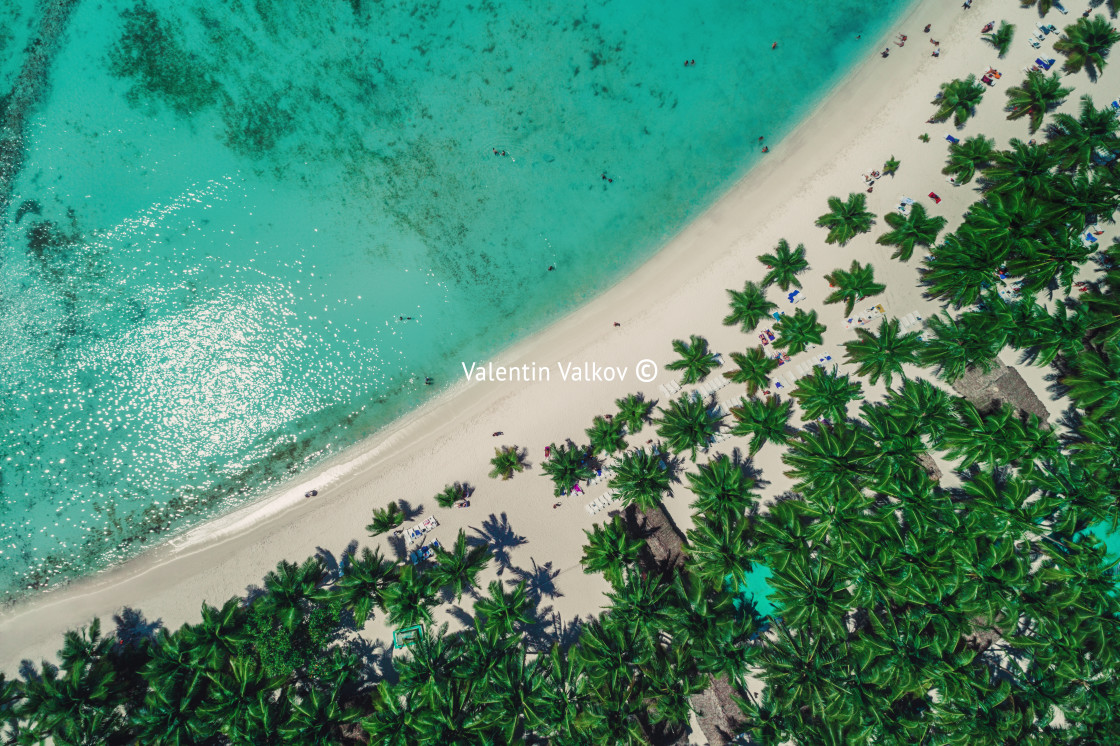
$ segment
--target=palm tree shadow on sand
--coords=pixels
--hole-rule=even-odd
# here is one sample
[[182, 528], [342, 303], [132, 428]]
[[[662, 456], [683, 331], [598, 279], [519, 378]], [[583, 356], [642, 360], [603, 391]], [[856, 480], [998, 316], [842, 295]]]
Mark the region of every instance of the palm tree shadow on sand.
[[506, 581], [510, 586], [515, 586], [520, 582], [524, 581], [528, 592], [540, 599], [546, 598], [554, 599], [565, 595], [557, 589], [554, 580], [560, 574], [560, 570], [554, 570], [551, 561], [539, 566], [535, 558], [531, 558], [532, 568], [528, 570], [510, 566], [510, 572], [514, 577]]
[[509, 523], [507, 514], [503, 512], [500, 516], [490, 515], [483, 522], [481, 528], [471, 527], [471, 529], [490, 545], [493, 558], [498, 564], [497, 576], [501, 576], [505, 570], [512, 568], [510, 557], [510, 550], [527, 543], [527, 539], [514, 531]]

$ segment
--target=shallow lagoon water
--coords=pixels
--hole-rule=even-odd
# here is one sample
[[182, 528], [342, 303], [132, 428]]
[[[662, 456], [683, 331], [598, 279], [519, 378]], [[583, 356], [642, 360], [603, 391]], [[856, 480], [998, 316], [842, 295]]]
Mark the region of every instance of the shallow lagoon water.
[[[459, 361], [485, 359], [602, 290], [640, 263], [759, 159], [758, 135], [773, 148], [907, 7], [908, 0], [746, 4], [715, 0], [579, 4], [527, 1], [460, 3], [351, 2], [327, 4], [275, 0], [170, 3], [113, 1], [80, 3], [53, 68], [47, 97], [26, 132], [26, 156], [0, 242], [0, 591], [7, 594], [90, 570], [245, 501], [373, 432], [431, 395], [425, 375], [444, 385], [460, 374]], [[0, 86], [10, 87], [28, 32], [32, 2], [10, 3]]]

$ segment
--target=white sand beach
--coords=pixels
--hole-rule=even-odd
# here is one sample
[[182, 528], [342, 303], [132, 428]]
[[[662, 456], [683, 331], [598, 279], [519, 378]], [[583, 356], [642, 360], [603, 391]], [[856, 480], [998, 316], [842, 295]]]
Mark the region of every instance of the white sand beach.
[[[200, 603], [218, 604], [256, 584], [282, 559], [299, 561], [324, 549], [339, 559], [348, 545], [379, 546], [391, 556], [389, 537], [370, 538], [364, 529], [373, 509], [401, 499], [441, 523], [431, 536], [450, 544], [460, 528], [510, 548], [503, 581], [525, 577], [541, 591], [542, 602], [564, 623], [598, 613], [608, 586], [602, 577], [584, 574], [579, 564], [585, 530], [608, 515], [589, 516], [583, 506], [606, 491], [605, 481], [553, 507], [552, 484], [538, 468], [546, 445], [569, 438], [581, 444], [594, 416], [614, 411], [614, 400], [637, 390], [663, 401], [658, 385], [674, 377], [663, 370], [657, 380], [643, 385], [635, 380], [635, 365], [647, 358], [662, 366], [673, 358], [669, 340], [698, 333], [723, 355], [759, 344], [756, 338], [720, 323], [727, 311], [727, 290], [761, 278], [765, 270], [755, 257], [771, 250], [781, 237], [806, 246], [811, 267], [802, 277], [805, 308], [816, 309], [827, 328], [823, 348], [840, 361], [843, 342], [855, 335], [845, 327], [842, 305], [823, 305], [829, 287], [822, 275], [858, 259], [871, 262], [887, 291], [874, 299], [892, 316], [935, 313], [939, 305], [922, 298], [918, 280], [920, 251], [906, 264], [890, 259], [892, 248], [874, 244], [886, 227], [881, 218], [907, 196], [922, 201], [933, 215], [945, 215], [952, 230], [975, 197], [975, 184], [955, 188], [942, 174], [949, 131], [960, 137], [985, 132], [1003, 146], [1012, 137], [1029, 139], [1027, 121], [1005, 119], [1006, 89], [1022, 81], [1024, 67], [1040, 55], [1025, 40], [1039, 18], [1036, 8], [1022, 8], [1018, 0], [976, 0], [968, 11], [958, 2], [924, 0], [901, 22], [792, 134], [772, 143], [763, 162], [644, 265], [595, 300], [494, 359], [495, 364], [548, 366], [551, 380], [526, 383], [460, 381], [437, 400], [281, 492], [97, 576], [35, 596], [0, 614], [0, 670], [14, 673], [21, 659], [52, 658], [65, 630], [87, 624], [95, 615], [107, 622], [127, 606], [170, 628], [198, 620]], [[874, 229], [843, 247], [826, 245], [824, 230], [813, 225], [829, 198], [866, 190], [862, 176], [893, 156], [902, 162], [896, 176], [879, 179], [867, 201], [880, 218]], [[927, 124], [940, 83], [983, 72], [993, 65], [1004, 73], [960, 133], [950, 123]], [[530, 468], [505, 483], [486, 477], [495, 445], [526, 447]], [[629, 369], [622, 382], [564, 382], [556, 365], [585, 363]], [[1016, 25], [1016, 37], [1005, 61], [979, 36], [983, 24], [1003, 19]], [[754, 459], [772, 496], [786, 488], [778, 449], [768, 445]], [[469, 509], [438, 509], [432, 496], [455, 480], [475, 486]], [[1111, 100], [1105, 88], [1118, 72], [1107, 70], [1102, 83], [1090, 83], [1083, 72], [1070, 78], [1078, 93], [1063, 105], [1073, 111], [1081, 94], [1091, 93], [1099, 107]], [[683, 485], [666, 505], [682, 530], [688, 527], [688, 495]], [[378, 613], [362, 632], [366, 640], [388, 642], [391, 633]], [[1068, 17], [1052, 12], [1046, 20], [1060, 26], [1073, 22], [1088, 2], [1070, 0]], [[453, 603], [436, 608], [437, 623], [461, 624]], [[1046, 401], [1040, 370], [1019, 369]], [[736, 402], [742, 388], [731, 384], [717, 393], [720, 401]], [[772, 287], [768, 297], [788, 309], [785, 296]], [[657, 437], [649, 426], [631, 444]], [[726, 451], [744, 443], [733, 438], [715, 448]], [[498, 563], [492, 563], [482, 582], [498, 577]], [[909, 36], [904, 48], [893, 44], [899, 31]], [[931, 37], [940, 41], [940, 57], [932, 57]], [[1041, 54], [1053, 47], [1053, 34], [1042, 45]], [[943, 197], [939, 205], [925, 195], [932, 191]], [[319, 495], [307, 500], [302, 494], [313, 487]]]

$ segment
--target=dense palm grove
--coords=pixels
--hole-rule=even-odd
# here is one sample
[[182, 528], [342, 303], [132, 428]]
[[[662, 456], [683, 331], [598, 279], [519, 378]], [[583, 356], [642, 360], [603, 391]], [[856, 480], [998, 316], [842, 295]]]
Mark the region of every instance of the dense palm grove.
[[[1104, 744], [1120, 740], [1114, 708], [1120, 705], [1118, 605], [1113, 567], [1089, 526], [1117, 527], [1120, 509], [1120, 250], [1101, 250], [1081, 238], [1095, 221], [1111, 221], [1120, 201], [1118, 118], [1083, 98], [1079, 114], [1041, 118], [1067, 92], [1036, 75], [1010, 91], [1009, 116], [1038, 116], [1046, 140], [999, 149], [980, 134], [950, 147], [946, 172], [980, 183], [980, 197], [952, 234], [916, 204], [907, 216], [891, 215], [880, 242], [897, 247], [900, 261], [925, 252], [925, 291], [948, 307], [919, 334], [886, 317], [845, 344], [858, 378], [817, 367], [784, 400], [764, 394], [776, 362], [751, 347], [722, 369], [702, 336], [672, 342], [685, 383], [723, 374], [746, 391], [728, 416], [693, 391], [656, 407], [638, 394], [618, 401], [615, 414], [592, 421], [586, 446], [554, 446], [546, 471], [560, 493], [591, 474], [591, 464], [617, 454], [610, 482], [629, 509], [587, 532], [583, 569], [603, 574], [613, 589], [601, 618], [556, 639], [541, 638], [536, 596], [525, 585], [476, 587], [492, 549], [460, 537], [429, 564], [402, 564], [367, 549], [347, 556], [340, 571], [315, 560], [277, 566], [258, 595], [204, 608], [200, 623], [152, 633], [134, 613], [106, 638], [97, 623], [66, 636], [56, 664], [26, 665], [11, 681], [0, 676], [0, 719], [4, 743], [109, 744], [554, 744], [561, 746], [673, 742], [684, 730], [699, 692], [721, 688], [737, 702], [732, 731], [766, 744]], [[1057, 429], [1006, 404], [981, 408], [940, 384], [906, 375], [920, 365], [947, 384], [992, 365], [1005, 346], [1052, 372], [1053, 390], [1073, 402]], [[782, 243], [761, 261], [769, 268], [763, 282], [732, 291], [726, 323], [750, 334], [775, 306], [764, 295], [770, 283], [787, 290], [807, 267], [804, 247]], [[372, 657], [335, 644], [344, 629], [359, 629], [376, 613], [398, 628], [423, 623], [425, 635], [373, 671]], [[653, 551], [646, 528], [669, 493], [692, 493], [693, 525], [677, 554]], [[749, 457], [768, 446], [781, 447], [792, 489], [761, 506]], [[856, 194], [820, 219], [830, 242], [846, 243], [873, 225], [862, 197]], [[797, 311], [778, 322], [776, 346], [794, 353], [822, 340], [817, 314]], [[455, 634], [430, 626], [437, 602], [474, 594], [474, 624]], [[834, 271], [834, 303], [880, 292], [869, 265]], [[775, 612], [763, 620], [738, 592], [759, 564], [768, 566]], [[974, 85], [946, 85], [936, 116], [967, 121], [976, 102]], [[490, 476], [511, 478], [524, 467], [520, 448], [502, 447]], [[660, 440], [654, 448], [627, 449], [626, 438], [652, 424]], [[1070, 65], [1103, 67], [1104, 59], [1071, 43]], [[724, 431], [746, 439], [747, 454], [711, 446]], [[374, 514], [374, 535], [400, 525], [399, 510]], [[445, 508], [470, 494], [457, 483], [436, 499]], [[871, 400], [858, 376], [889, 387], [882, 400]], [[937, 464], [954, 471], [942, 487]], [[794, 429], [795, 406], [807, 425]]]

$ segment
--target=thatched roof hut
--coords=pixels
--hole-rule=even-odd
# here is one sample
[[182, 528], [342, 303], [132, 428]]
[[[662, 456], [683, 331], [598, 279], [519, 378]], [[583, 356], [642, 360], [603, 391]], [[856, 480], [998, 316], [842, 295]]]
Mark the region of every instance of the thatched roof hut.
[[1006, 365], [997, 359], [992, 370], [986, 374], [979, 368], [969, 368], [964, 375], [952, 384], [953, 389], [972, 403], [982, 412], [987, 412], [1006, 404], [1012, 405], [1021, 415], [1037, 415], [1042, 423], [1046, 424], [1049, 414], [1045, 405], [1025, 381], [1015, 368]]

